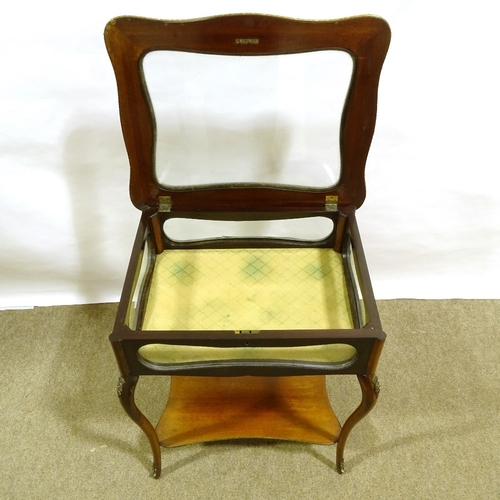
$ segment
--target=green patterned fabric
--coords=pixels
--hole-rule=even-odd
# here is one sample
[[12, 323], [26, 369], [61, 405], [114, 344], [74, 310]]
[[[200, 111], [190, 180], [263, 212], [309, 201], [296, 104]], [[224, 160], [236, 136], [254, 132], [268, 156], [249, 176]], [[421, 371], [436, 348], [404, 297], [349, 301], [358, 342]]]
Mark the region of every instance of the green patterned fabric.
[[227, 330], [320, 329], [349, 329], [353, 328], [341, 256], [331, 249], [305, 248], [279, 249], [167, 250], [157, 256], [143, 323], [143, 330]]

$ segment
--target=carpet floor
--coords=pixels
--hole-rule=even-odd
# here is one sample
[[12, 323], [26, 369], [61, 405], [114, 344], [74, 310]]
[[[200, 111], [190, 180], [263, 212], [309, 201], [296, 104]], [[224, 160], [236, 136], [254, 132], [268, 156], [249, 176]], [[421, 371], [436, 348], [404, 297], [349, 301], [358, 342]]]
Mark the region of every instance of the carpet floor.
[[[500, 300], [394, 300], [378, 302], [383, 325], [388, 336], [380, 361], [378, 375], [382, 390], [376, 407], [351, 433], [345, 450], [346, 474], [339, 476], [334, 469], [335, 447], [289, 442], [242, 441], [199, 444], [163, 450], [163, 471], [160, 480], [152, 479], [150, 446], [139, 428], [124, 414], [116, 396], [117, 367], [107, 337], [113, 326], [116, 304], [50, 307], [0, 312], [1, 397], [0, 458], [0, 498], [5, 499], [206, 499], [468, 499], [500, 499], [500, 359], [499, 334]], [[168, 377], [142, 377], [137, 389], [136, 402], [153, 423], [160, 417], [169, 391]], [[360, 390], [354, 376], [326, 377], [331, 405], [342, 423], [360, 401]]]

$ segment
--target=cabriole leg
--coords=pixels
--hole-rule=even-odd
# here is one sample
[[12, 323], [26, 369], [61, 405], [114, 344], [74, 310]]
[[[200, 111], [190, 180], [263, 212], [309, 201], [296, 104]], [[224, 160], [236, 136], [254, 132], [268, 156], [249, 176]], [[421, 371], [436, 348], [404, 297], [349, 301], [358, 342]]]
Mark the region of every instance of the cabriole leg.
[[136, 406], [134, 398], [135, 388], [137, 384], [139, 377], [135, 376], [124, 377], [120, 376], [118, 380], [117, 392], [122, 406], [131, 419], [137, 424], [146, 435], [149, 441], [152, 450], [153, 458], [153, 478], [159, 478], [161, 474], [161, 453], [158, 438], [154, 428], [149, 421]]
[[380, 390], [378, 380], [376, 376], [371, 379], [365, 375], [358, 375], [357, 377], [361, 387], [362, 395], [362, 399], [360, 404], [352, 414], [348, 417], [341, 430], [337, 444], [336, 457], [336, 464], [337, 472], [341, 474], [345, 473], [344, 458], [344, 451], [346, 442], [349, 435], [354, 426], [368, 414], [375, 405]]

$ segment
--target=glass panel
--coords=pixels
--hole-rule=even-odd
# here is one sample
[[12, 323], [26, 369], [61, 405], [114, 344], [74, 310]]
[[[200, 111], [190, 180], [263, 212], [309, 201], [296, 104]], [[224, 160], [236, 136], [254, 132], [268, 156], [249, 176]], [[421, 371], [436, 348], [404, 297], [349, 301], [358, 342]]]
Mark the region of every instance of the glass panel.
[[357, 349], [349, 344], [337, 344], [313, 345], [287, 347], [247, 347], [225, 348], [202, 346], [156, 344], [148, 344], [141, 347], [138, 352], [139, 360], [147, 366], [159, 369], [164, 366], [191, 364], [195, 363], [200, 365], [239, 361], [249, 363], [263, 361], [280, 363], [287, 362], [294, 364], [318, 365], [341, 369], [353, 364], [357, 357]]
[[307, 241], [317, 241], [328, 237], [333, 229], [333, 223], [331, 219], [324, 217], [307, 217], [309, 218], [296, 219], [261, 221], [213, 221], [179, 218], [170, 219], [165, 222], [164, 229], [167, 236], [174, 241], [191, 241], [224, 237], [249, 238], [253, 237], [286, 238]]
[[331, 187], [338, 182], [340, 174], [339, 129], [341, 116], [352, 73], [352, 59], [347, 53], [340, 51], [328, 51], [272, 56], [226, 56], [159, 51], [146, 54], [143, 63], [144, 75], [155, 115], [157, 128], [156, 163], [156, 181], [169, 188], [196, 185], [258, 183], [320, 188]]
[[369, 318], [364, 299], [361, 284], [359, 277], [359, 273], [356, 256], [353, 250], [352, 244], [349, 240], [349, 244], [347, 254], [353, 280], [355, 290], [357, 305], [357, 309], [359, 310], [359, 314], [360, 326], [363, 327], [369, 322]]
[[144, 248], [141, 251], [138, 261], [138, 265], [134, 279], [133, 290], [132, 296], [129, 305], [125, 323], [129, 328], [133, 329], [137, 328], [138, 318], [138, 312], [144, 289], [147, 273], [152, 261], [150, 247], [148, 239], [144, 239]]

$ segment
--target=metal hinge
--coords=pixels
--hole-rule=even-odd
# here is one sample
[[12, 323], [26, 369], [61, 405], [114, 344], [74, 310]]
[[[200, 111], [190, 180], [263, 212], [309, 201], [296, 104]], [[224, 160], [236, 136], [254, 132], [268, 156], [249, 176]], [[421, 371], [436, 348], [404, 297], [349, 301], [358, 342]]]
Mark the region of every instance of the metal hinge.
[[338, 209], [338, 196], [326, 196], [325, 199], [325, 210], [328, 211], [337, 211]]
[[161, 212], [170, 212], [172, 207], [172, 200], [170, 196], [159, 196], [159, 206], [158, 211]]

